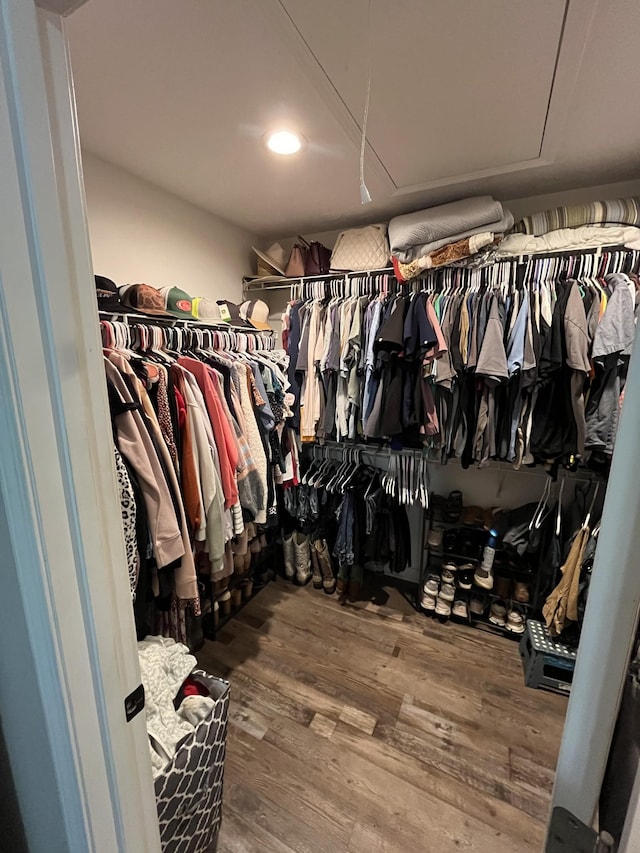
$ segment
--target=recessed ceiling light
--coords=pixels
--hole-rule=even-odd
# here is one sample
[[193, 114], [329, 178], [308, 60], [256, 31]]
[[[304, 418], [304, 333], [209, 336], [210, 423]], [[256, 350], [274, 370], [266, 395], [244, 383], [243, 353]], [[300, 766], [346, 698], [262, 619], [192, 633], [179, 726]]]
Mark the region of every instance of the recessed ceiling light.
[[299, 134], [288, 131], [277, 131], [266, 136], [266, 146], [273, 152], [282, 155], [289, 155], [294, 154], [301, 150], [304, 144], [304, 138]]

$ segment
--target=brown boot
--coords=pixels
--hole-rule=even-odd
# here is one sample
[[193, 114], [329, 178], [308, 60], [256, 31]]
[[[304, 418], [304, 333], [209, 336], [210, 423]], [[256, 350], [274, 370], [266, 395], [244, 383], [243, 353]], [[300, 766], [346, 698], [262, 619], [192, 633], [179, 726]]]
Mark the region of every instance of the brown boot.
[[[320, 539], [313, 543], [321, 574], [321, 586], [326, 594], [333, 594], [336, 590], [336, 582], [329, 549], [326, 540]], [[314, 587], [315, 585], [315, 576], [314, 578]]]
[[319, 557], [317, 551], [317, 545], [316, 541], [311, 541], [310, 545], [312, 569], [312, 579], [314, 588], [321, 589], [323, 585], [323, 578], [320, 565]]

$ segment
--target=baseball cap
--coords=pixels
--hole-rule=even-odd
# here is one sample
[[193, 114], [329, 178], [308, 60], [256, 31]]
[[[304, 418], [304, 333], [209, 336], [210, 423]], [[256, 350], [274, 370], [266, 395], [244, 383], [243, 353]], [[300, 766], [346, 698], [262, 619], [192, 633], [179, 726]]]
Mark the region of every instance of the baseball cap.
[[165, 299], [158, 289], [146, 284], [133, 284], [119, 287], [119, 296], [124, 305], [136, 312], [156, 316], [173, 317], [165, 310]]
[[115, 282], [103, 276], [95, 275], [96, 297], [99, 311], [124, 314], [127, 313], [132, 313], [132, 309], [123, 304], [120, 298], [118, 287]]
[[268, 321], [270, 312], [269, 307], [263, 300], [250, 300], [242, 303], [240, 307], [240, 316], [251, 324], [256, 329], [267, 331], [273, 331]]
[[202, 322], [208, 322], [214, 324], [226, 324], [240, 328], [251, 328], [251, 325], [241, 318], [239, 306], [228, 301], [220, 300], [216, 301], [203, 297], [198, 297], [193, 300], [194, 305], [193, 310], [194, 315]]
[[172, 315], [178, 318], [188, 320], [193, 320], [192, 307], [192, 297], [183, 290], [177, 287], [166, 286], [159, 289], [164, 299], [165, 309]]

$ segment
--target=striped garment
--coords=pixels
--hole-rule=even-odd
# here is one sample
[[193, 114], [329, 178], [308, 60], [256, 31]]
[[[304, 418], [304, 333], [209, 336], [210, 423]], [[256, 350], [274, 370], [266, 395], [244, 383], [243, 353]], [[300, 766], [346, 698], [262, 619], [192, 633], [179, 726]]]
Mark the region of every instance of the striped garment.
[[513, 227], [513, 231], [538, 236], [564, 228], [574, 228], [589, 224], [610, 225], [631, 225], [640, 226], [640, 197], [632, 197], [625, 199], [593, 202], [559, 207], [525, 217]]

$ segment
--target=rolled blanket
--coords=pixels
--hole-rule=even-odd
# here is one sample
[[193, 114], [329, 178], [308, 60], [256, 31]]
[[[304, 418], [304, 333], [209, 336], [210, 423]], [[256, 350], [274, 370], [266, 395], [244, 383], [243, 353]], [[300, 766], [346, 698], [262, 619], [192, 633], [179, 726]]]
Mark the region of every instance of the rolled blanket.
[[519, 233], [513, 233], [505, 237], [498, 250], [498, 257], [505, 257], [541, 253], [596, 248], [606, 246], [623, 246], [635, 249], [640, 238], [640, 228], [632, 226], [619, 226], [585, 225], [580, 227], [560, 229], [538, 236]]
[[558, 207], [525, 217], [515, 225], [513, 231], [538, 236], [564, 228], [574, 228], [586, 225], [640, 225], [640, 197], [631, 197], [626, 199], [602, 201]]
[[[492, 226], [502, 221], [504, 213], [501, 203], [488, 196], [480, 196], [461, 200], [396, 217], [389, 224], [389, 236], [391, 252], [405, 262], [461, 238], [490, 230], [496, 232], [504, 229]], [[419, 247], [429, 246], [428, 251], [415, 251]]]
[[475, 254], [481, 249], [494, 242], [494, 232], [484, 232], [446, 245], [426, 255], [420, 257], [408, 263], [403, 263], [393, 256], [392, 260], [396, 276], [399, 281], [407, 281], [420, 275], [423, 271], [450, 264], [463, 258], [467, 258]]

